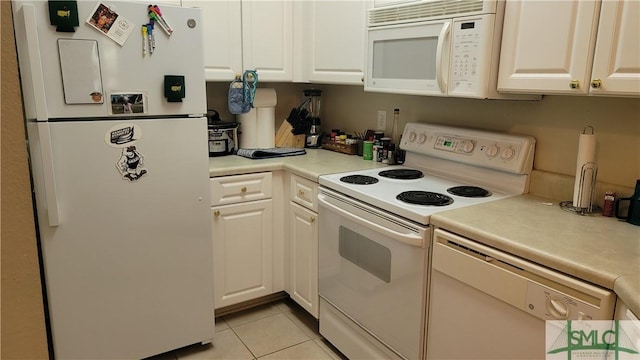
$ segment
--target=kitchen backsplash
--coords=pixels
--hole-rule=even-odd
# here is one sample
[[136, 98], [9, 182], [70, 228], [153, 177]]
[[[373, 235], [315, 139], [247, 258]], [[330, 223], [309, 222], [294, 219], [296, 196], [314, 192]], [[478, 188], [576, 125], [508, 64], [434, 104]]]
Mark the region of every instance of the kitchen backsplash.
[[[574, 177], [579, 135], [587, 125], [594, 127], [597, 138], [596, 160], [598, 164], [598, 182], [620, 185], [631, 188], [640, 177], [640, 99], [575, 96], [546, 96], [540, 101], [483, 100], [402, 95], [366, 92], [360, 87], [354, 86], [278, 83], [261, 83], [259, 87], [275, 88], [277, 93], [276, 129], [292, 108], [299, 105], [303, 98], [302, 90], [313, 87], [323, 89], [322, 129], [338, 128], [345, 131], [359, 131], [376, 127], [378, 110], [385, 110], [387, 114], [387, 131], [391, 131], [394, 107], [400, 109], [400, 129], [409, 121], [428, 122], [477, 128], [533, 136], [537, 140], [534, 166], [536, 170]], [[223, 119], [231, 119], [226, 103], [229, 83], [207, 83], [209, 108], [219, 110]]]

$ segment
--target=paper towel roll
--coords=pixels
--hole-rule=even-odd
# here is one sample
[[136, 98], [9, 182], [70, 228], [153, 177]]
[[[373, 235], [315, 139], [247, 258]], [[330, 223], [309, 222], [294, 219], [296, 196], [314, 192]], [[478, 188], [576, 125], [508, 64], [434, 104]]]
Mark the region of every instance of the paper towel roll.
[[574, 186], [573, 201], [573, 206], [579, 208], [588, 208], [590, 204], [592, 189], [592, 181], [594, 180], [596, 168], [594, 163], [595, 159], [596, 143], [596, 138], [595, 134], [587, 134], [583, 132], [579, 138], [578, 152], [576, 166], [576, 174]]
[[275, 107], [258, 107], [257, 110], [257, 148], [271, 148], [275, 147]]
[[258, 144], [257, 140], [258, 136], [258, 131], [257, 110], [253, 107], [248, 113], [240, 114], [238, 115], [239, 127], [240, 134], [239, 135], [239, 148], [253, 149], [257, 148]]
[[277, 98], [275, 89], [271, 88], [257, 88], [254, 98], [253, 105], [254, 108], [273, 107], [277, 106]]
[[275, 147], [275, 107], [277, 103], [277, 98], [275, 89], [269, 88], [260, 88], [256, 90], [253, 104], [253, 108], [247, 113], [238, 115], [238, 120], [240, 124], [239, 147], [247, 149], [262, 149]]

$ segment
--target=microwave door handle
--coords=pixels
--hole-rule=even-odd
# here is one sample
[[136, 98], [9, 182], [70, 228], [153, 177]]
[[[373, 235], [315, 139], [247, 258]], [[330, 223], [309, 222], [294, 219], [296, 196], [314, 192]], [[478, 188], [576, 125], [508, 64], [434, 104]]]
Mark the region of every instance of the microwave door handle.
[[445, 72], [449, 68], [443, 64], [444, 51], [444, 47], [445, 39], [447, 39], [450, 31], [450, 22], [445, 22], [441, 30], [438, 38], [438, 42], [436, 52], [436, 79], [439, 87], [442, 93], [445, 94], [447, 93], [447, 83], [445, 80]]

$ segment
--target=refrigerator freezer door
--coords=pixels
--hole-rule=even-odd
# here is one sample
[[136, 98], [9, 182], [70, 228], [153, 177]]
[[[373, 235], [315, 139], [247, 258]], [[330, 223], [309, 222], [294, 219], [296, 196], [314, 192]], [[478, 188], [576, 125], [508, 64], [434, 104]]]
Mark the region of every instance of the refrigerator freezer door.
[[[107, 6], [128, 24], [134, 28], [121, 46], [104, 33], [85, 22], [96, 9], [97, 1], [77, 1], [80, 23], [75, 32], [56, 32], [56, 25], [50, 25], [48, 2], [40, 0], [13, 0], [13, 7], [18, 54], [25, 99], [37, 102], [44, 100], [45, 110], [38, 108], [37, 119], [76, 118], [115, 116], [111, 103], [111, 94], [141, 94], [145, 96], [144, 113], [139, 115], [154, 116], [200, 114], [206, 114], [206, 93], [204, 77], [203, 32], [201, 9], [161, 5], [161, 13], [173, 30], [169, 37], [156, 23], [153, 33], [155, 49], [152, 55], [148, 50], [144, 53], [141, 26], [149, 23], [148, 2], [103, 1]], [[96, 97], [96, 102], [84, 104], [66, 104], [63, 88], [62, 68], [57, 39], [72, 40], [96, 40], [102, 84], [102, 98]], [[185, 97], [182, 102], [168, 102], [164, 95], [164, 75], [185, 76]], [[29, 119], [35, 118], [30, 109], [27, 113]], [[69, 80], [65, 74], [65, 88]], [[91, 93], [82, 95], [90, 97]]]
[[[210, 341], [214, 334], [213, 274], [206, 117], [127, 121], [80, 121], [28, 124], [30, 139], [38, 139], [38, 127], [49, 125], [59, 216], [59, 225], [53, 228], [44, 220], [39, 224], [54, 351], [57, 359], [107, 359], [142, 358], [191, 344]], [[42, 173], [37, 165], [33, 168], [39, 219], [46, 219]], [[36, 165], [40, 161], [37, 150], [32, 159]]]

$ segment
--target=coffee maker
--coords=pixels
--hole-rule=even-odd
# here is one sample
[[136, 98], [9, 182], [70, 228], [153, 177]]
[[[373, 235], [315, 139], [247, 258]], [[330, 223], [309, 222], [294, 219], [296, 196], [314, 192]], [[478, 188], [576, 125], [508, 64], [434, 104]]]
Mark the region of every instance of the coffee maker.
[[305, 147], [312, 148], [316, 148], [321, 146], [320, 115], [322, 90], [316, 89], [305, 89], [303, 93], [305, 97], [305, 103], [309, 114], [308, 117], [310, 124], [309, 129], [306, 134]]

